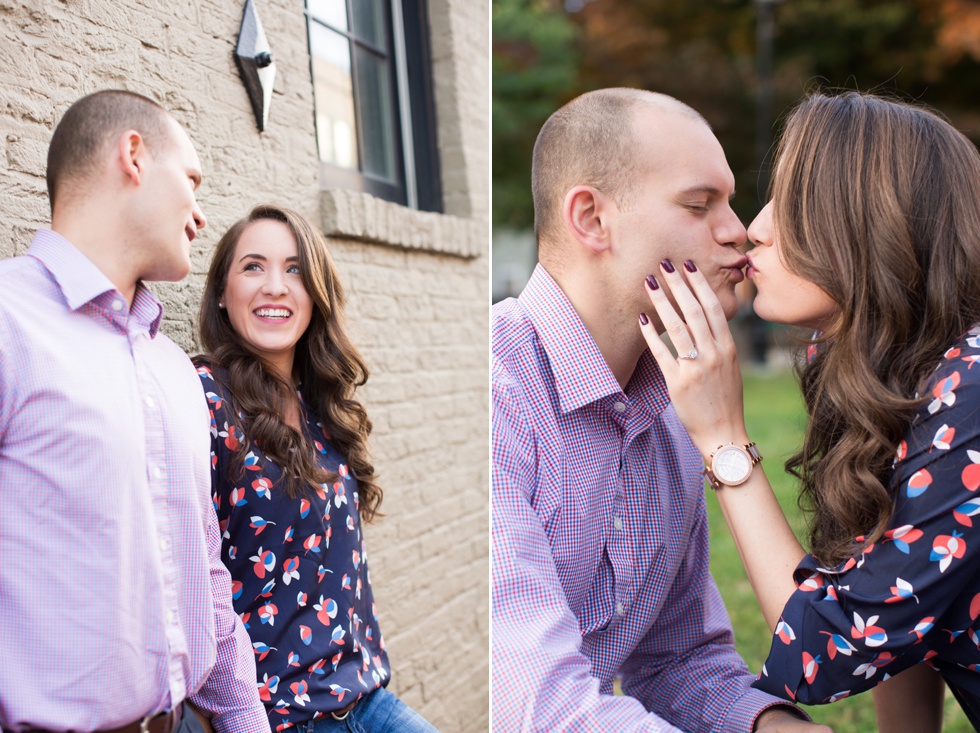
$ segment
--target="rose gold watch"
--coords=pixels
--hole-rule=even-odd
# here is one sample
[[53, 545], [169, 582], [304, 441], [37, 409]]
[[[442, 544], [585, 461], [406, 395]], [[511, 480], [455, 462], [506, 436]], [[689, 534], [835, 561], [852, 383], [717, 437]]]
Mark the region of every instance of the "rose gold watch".
[[762, 461], [762, 457], [754, 441], [742, 446], [731, 443], [720, 445], [705, 462], [705, 474], [709, 483], [714, 490], [718, 490], [723, 486], [737, 486], [746, 482], [757, 464]]

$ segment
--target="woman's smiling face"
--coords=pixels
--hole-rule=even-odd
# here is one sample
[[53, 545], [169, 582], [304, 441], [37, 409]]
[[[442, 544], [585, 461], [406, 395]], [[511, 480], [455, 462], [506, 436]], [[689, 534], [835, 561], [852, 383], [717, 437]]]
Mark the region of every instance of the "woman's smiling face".
[[313, 303], [303, 284], [296, 240], [286, 224], [270, 219], [260, 219], [248, 225], [237, 242], [222, 297], [232, 326], [246, 344], [281, 376], [290, 380], [296, 344], [305, 332], [311, 322]]

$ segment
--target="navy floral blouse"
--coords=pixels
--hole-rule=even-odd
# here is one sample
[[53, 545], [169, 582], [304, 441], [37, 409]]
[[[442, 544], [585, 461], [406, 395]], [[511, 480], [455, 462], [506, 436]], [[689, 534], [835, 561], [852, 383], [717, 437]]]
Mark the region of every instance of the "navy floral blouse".
[[812, 555], [805, 557], [795, 572], [796, 590], [784, 609], [775, 632], [770, 654], [755, 686], [776, 695], [809, 704], [827, 703], [868, 689], [920, 661], [933, 667], [954, 685], [980, 696], [980, 472], [980, 326], [975, 326], [946, 352], [930, 383], [930, 393], [905, 438], [896, 449], [891, 487], [896, 505], [890, 526], [882, 539], [834, 568], [822, 568]]
[[376, 616], [358, 510], [357, 484], [319, 421], [301, 398], [306, 432], [324, 469], [340, 473], [337, 482], [291, 500], [276, 484], [281, 469], [254, 444], [245, 457], [245, 476], [237, 481], [228, 480], [228, 464], [244, 437], [229, 418], [229, 393], [206, 364], [197, 368], [211, 413], [213, 499], [222, 535], [222, 558], [232, 577], [233, 604], [253, 642], [260, 697], [265, 703], [273, 731], [281, 731], [345, 707], [359, 697], [387, 684], [390, 667]]

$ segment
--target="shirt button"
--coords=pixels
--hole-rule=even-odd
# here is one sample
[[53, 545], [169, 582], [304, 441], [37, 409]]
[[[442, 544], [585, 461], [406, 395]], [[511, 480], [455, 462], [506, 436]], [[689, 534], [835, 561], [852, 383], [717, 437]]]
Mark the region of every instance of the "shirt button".
[[153, 477], [158, 479], [161, 477], [162, 473], [159, 467], [155, 466], [153, 466], [151, 470]]
[[617, 615], [622, 615], [624, 612], [624, 607], [622, 603], [617, 601], [616, 606], [616, 611]]
[[166, 613], [166, 620], [168, 624], [173, 624], [175, 620], [175, 615], [173, 611], [169, 609]]
[[621, 413], [626, 410], [626, 405], [620, 401], [616, 401], [613, 405], [614, 410]]
[[121, 311], [123, 307], [123, 301], [116, 299], [111, 304], [111, 308], [116, 311]]
[[168, 544], [167, 546], [167, 541], [164, 539], [160, 539], [159, 546], [161, 551], [166, 551]]
[[617, 516], [614, 520], [614, 526], [616, 530], [622, 530], [623, 528], [623, 523], [621, 518]]
[[152, 408], [155, 406], [155, 402], [151, 396], [147, 396], [145, 399], [145, 402], [148, 407]]

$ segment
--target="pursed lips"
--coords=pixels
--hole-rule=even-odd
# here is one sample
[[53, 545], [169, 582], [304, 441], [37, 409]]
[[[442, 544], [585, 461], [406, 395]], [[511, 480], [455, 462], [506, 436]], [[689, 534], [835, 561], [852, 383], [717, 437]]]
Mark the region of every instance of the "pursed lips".
[[723, 266], [723, 269], [728, 269], [736, 279], [736, 282], [741, 282], [745, 275], [743, 268], [748, 264], [748, 260], [744, 255], [740, 259], [731, 265]]

